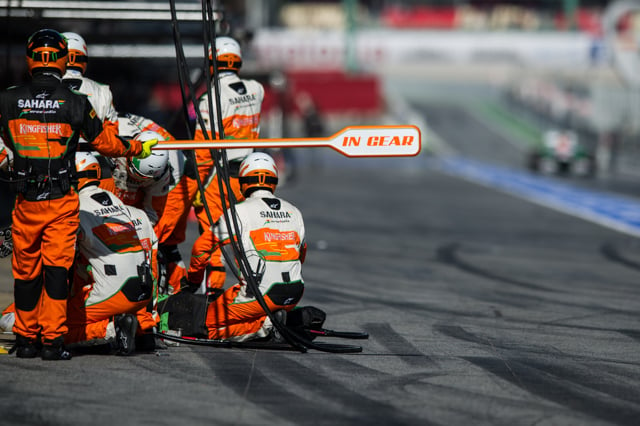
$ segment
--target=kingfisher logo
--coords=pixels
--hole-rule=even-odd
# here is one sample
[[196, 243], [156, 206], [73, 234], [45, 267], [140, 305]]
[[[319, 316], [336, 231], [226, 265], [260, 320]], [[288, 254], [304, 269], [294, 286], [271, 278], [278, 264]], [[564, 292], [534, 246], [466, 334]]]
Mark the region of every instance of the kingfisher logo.
[[19, 123], [19, 129], [21, 134], [40, 134], [63, 135], [63, 130], [62, 125], [58, 123], [46, 123], [48, 124], [40, 123]]

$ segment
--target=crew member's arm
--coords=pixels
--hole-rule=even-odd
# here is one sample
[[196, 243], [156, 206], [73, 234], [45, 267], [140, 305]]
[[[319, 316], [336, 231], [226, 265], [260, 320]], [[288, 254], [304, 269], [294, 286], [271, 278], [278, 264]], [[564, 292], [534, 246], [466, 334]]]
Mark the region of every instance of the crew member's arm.
[[[202, 182], [206, 181], [214, 165], [213, 159], [211, 155], [211, 150], [207, 149], [194, 149], [195, 154], [196, 166]], [[207, 98], [206, 94], [201, 97], [199, 107], [200, 113], [204, 122], [207, 136], [205, 139], [205, 134], [198, 120], [196, 123], [194, 140], [212, 140], [209, 121], [209, 113], [207, 103]]]
[[104, 125], [97, 115], [88, 100], [85, 105], [84, 114], [84, 120], [81, 132], [85, 139], [100, 153], [106, 156], [117, 157], [132, 157], [134, 156], [144, 158], [150, 154], [153, 143], [149, 144], [150, 141], [142, 142], [135, 140], [124, 140], [118, 136], [117, 127], [111, 122], [105, 121]]
[[305, 263], [304, 262], [306, 258], [307, 246], [306, 241], [304, 241], [301, 243], [300, 250], [300, 254], [299, 259], [301, 263]]

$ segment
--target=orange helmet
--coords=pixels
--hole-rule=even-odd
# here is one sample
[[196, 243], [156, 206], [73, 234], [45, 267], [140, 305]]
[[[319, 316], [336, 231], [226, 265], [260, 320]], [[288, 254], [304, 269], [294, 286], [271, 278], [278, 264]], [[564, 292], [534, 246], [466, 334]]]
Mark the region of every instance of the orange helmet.
[[41, 69], [52, 70], [63, 75], [66, 69], [68, 51], [66, 39], [61, 34], [54, 30], [48, 29], [41, 29], [30, 36], [27, 43], [26, 52], [26, 57], [28, 69], [31, 74], [36, 70]]
[[75, 158], [75, 162], [78, 181], [77, 189], [80, 190], [87, 185], [91, 183], [98, 185], [101, 178], [101, 167], [99, 162], [95, 156], [88, 152], [76, 152]]
[[[229, 37], [216, 37], [216, 58], [218, 71], [231, 71], [238, 72], [242, 65], [242, 55], [239, 43], [235, 40]], [[209, 60], [212, 61], [212, 57], [211, 46], [209, 49]], [[212, 74], [213, 70], [211, 70]]]
[[86, 70], [88, 61], [88, 51], [84, 38], [78, 34], [73, 32], [65, 32], [61, 34], [64, 36], [67, 41], [68, 49], [68, 57], [67, 68], [76, 70], [84, 74]]
[[274, 194], [278, 181], [278, 169], [272, 157], [265, 153], [261, 152], [253, 152], [246, 157], [240, 165], [239, 176], [239, 180], [241, 187], [241, 191], [245, 197], [249, 196], [252, 191], [259, 189], [265, 189]]

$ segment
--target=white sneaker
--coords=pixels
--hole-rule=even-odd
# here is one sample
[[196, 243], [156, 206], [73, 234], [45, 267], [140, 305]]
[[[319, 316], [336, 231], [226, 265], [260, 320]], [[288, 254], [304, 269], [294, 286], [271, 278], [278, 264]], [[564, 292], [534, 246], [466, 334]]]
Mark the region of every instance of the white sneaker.
[[15, 316], [14, 312], [9, 312], [1, 316], [0, 319], [0, 330], [3, 331], [7, 332], [11, 332], [15, 322]]

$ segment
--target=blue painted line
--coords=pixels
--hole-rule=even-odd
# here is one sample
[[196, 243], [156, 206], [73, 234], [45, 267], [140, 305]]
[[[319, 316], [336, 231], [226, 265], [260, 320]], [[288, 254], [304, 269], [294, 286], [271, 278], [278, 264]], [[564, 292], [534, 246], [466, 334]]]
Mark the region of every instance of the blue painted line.
[[597, 191], [574, 187], [561, 182], [530, 173], [459, 157], [436, 158], [429, 162], [430, 167], [450, 175], [462, 178], [471, 182], [499, 190], [515, 196], [598, 224], [620, 232], [640, 237], [640, 201], [632, 198]]

